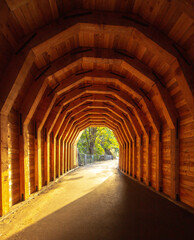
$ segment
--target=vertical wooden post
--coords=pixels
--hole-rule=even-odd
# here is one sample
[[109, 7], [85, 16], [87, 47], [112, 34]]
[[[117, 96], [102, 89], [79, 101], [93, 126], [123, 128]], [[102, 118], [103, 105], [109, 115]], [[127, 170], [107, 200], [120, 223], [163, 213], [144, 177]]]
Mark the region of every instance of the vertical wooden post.
[[28, 129], [27, 125], [23, 125], [23, 128], [22, 135], [20, 135], [19, 140], [19, 144], [20, 152], [19, 150], [20, 158], [20, 198], [21, 200], [25, 200], [29, 198], [30, 193], [29, 182], [29, 165], [28, 146]]
[[64, 173], [64, 163], [63, 148], [63, 143], [61, 138], [59, 138], [60, 150], [60, 175], [63, 175]]
[[123, 159], [123, 148], [122, 147], [123, 145], [121, 143], [120, 152], [121, 153], [120, 160], [120, 168], [122, 171]]
[[122, 142], [121, 149], [121, 170], [123, 170], [123, 144]]
[[50, 144], [51, 146], [50, 141], [50, 136], [48, 133], [47, 138], [47, 185], [50, 181], [50, 177], [51, 179], [50, 174], [50, 166], [51, 168], [50, 164], [51, 166], [50, 162], [50, 158], [51, 160], [50, 155]]
[[69, 158], [68, 162], [69, 166], [69, 170], [71, 170], [71, 146], [69, 142], [68, 145], [69, 146], [68, 149], [68, 154]]
[[71, 170], [73, 167], [73, 146], [71, 142], [70, 145], [70, 159], [71, 165], [70, 163], [71, 166]]
[[68, 167], [67, 169], [68, 164], [67, 159], [67, 144], [65, 140], [64, 142], [64, 168], [65, 168], [64, 172], [67, 172]]
[[119, 169], [121, 169], [121, 162], [122, 160], [121, 155], [122, 147], [121, 149], [121, 144], [119, 144]]
[[34, 154], [35, 160], [34, 158], [35, 162], [35, 181], [36, 191], [39, 191], [41, 189], [42, 185], [42, 177], [41, 164], [42, 166], [41, 161], [41, 133], [39, 130], [37, 133], [37, 125], [35, 121], [34, 131], [35, 129], [34, 134], [34, 146], [35, 156]]
[[151, 140], [151, 136], [152, 132], [153, 131], [149, 130], [148, 137], [148, 144], [147, 142], [148, 148], [147, 147], [148, 151], [148, 156], [147, 171], [147, 181], [149, 186], [153, 185], [151, 183], [151, 171], [152, 157], [152, 153]]
[[[178, 129], [172, 129], [170, 131], [170, 150], [171, 168], [171, 198], [175, 200], [179, 200], [179, 142]], [[178, 126], [176, 127], [178, 128]]]
[[69, 143], [66, 143], [66, 151], [67, 165], [67, 171], [69, 171]]
[[54, 138], [54, 135], [52, 131], [51, 136], [50, 150], [51, 162], [51, 180], [54, 181], [56, 177], [56, 158], [54, 158], [54, 154], [55, 156], [54, 152], [56, 148], [56, 138]]
[[37, 159], [38, 161], [37, 165], [38, 169], [37, 168], [38, 172], [38, 181], [37, 183], [38, 185], [38, 189], [39, 191], [42, 187], [42, 147], [41, 143], [42, 141], [41, 136], [41, 132], [40, 129], [37, 133], [37, 139], [34, 140], [37, 140], [38, 153], [38, 157]]
[[75, 155], [76, 151], [75, 146], [72, 142], [72, 168], [74, 168], [76, 164], [75, 165], [76, 159]]
[[139, 164], [140, 172], [139, 170], [140, 176], [139, 175], [140, 181], [143, 181], [143, 134], [141, 134], [140, 143], [140, 160]]
[[73, 166], [73, 160], [72, 155], [73, 147], [71, 143], [70, 144], [70, 165], [72, 170]]
[[60, 171], [59, 156], [59, 146], [58, 141], [58, 137], [57, 135], [54, 141], [54, 159], [56, 160], [54, 160], [56, 164], [56, 177], [58, 178], [60, 175]]
[[74, 161], [73, 156], [73, 146], [71, 142], [70, 145], [71, 149], [70, 147], [71, 160], [71, 170], [73, 167], [73, 159]]
[[133, 143], [131, 139], [130, 150], [130, 169], [129, 167], [130, 172], [130, 176], [132, 176], [132, 164], [134, 151], [133, 150]]
[[73, 159], [72, 164], [72, 168], [76, 167], [75, 166], [76, 158], [76, 151], [74, 143], [72, 143], [72, 161]]
[[75, 143], [74, 141], [74, 150], [75, 162], [74, 163], [76, 167], [79, 166], [78, 161], [78, 153], [77, 149], [78, 151], [77, 146], [77, 142]]
[[126, 152], [126, 173], [129, 174], [129, 141], [127, 141]]
[[137, 177], [136, 174], [136, 168], [137, 154], [137, 148], [136, 144], [137, 146], [136, 140], [137, 142], [136, 135], [135, 137], [133, 147], [133, 161], [132, 159], [133, 163], [132, 166], [133, 164], [133, 177], [136, 178]]
[[156, 136], [156, 190], [162, 192], [163, 188], [162, 190], [162, 148], [161, 133], [157, 133]]
[[62, 157], [62, 151], [61, 138], [59, 138], [59, 154], [60, 168], [60, 175], [62, 175], [63, 174], [62, 169], [62, 162], [63, 164]]
[[65, 144], [62, 138], [61, 139], [61, 151], [62, 165], [62, 176], [65, 172]]
[[61, 170], [62, 166], [61, 162], [62, 164], [61, 153], [61, 143], [59, 138], [57, 138], [58, 140], [58, 168], [59, 166], [58, 172], [58, 176], [62, 175], [61, 174]]
[[77, 154], [76, 145], [75, 147], [74, 143], [72, 143], [73, 149], [72, 150], [73, 162], [72, 167], [75, 168], [76, 166], [76, 152]]
[[0, 161], [1, 165], [0, 163], [0, 215], [2, 216], [8, 213], [9, 211], [9, 171], [8, 152], [8, 118], [5, 114], [4, 116], [1, 112], [0, 117]]
[[70, 142], [69, 144], [69, 149], [70, 163], [70, 171], [72, 168], [72, 157], [71, 152], [72, 154], [72, 147]]
[[48, 184], [48, 180], [47, 175], [48, 175], [47, 164], [48, 166], [47, 157], [47, 132], [45, 127], [44, 132], [44, 184], [47, 185]]
[[38, 149], [37, 136], [35, 136], [34, 139], [34, 154], [35, 152], [34, 156], [35, 170], [35, 191], [38, 191], [38, 184], [39, 180], [38, 177], [39, 179], [38, 168]]
[[123, 148], [124, 155], [123, 158], [123, 171], [126, 172], [126, 145], [124, 144], [126, 144], [124, 141]]
[[65, 147], [66, 151], [66, 170], [68, 173], [69, 169], [69, 162], [68, 149], [68, 144], [66, 141], [66, 149]]

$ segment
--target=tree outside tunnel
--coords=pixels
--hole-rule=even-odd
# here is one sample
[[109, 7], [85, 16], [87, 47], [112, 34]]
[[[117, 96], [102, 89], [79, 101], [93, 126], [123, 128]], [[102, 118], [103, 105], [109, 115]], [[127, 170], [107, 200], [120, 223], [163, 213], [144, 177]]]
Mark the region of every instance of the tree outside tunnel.
[[102, 157], [109, 155], [111, 159], [118, 157], [119, 153], [119, 145], [116, 138], [115, 137], [113, 131], [106, 127], [87, 127], [82, 133], [77, 145], [79, 155], [78, 158], [80, 158], [80, 154], [85, 154], [90, 156], [94, 156], [96, 158], [93, 160], [97, 160], [106, 159]]

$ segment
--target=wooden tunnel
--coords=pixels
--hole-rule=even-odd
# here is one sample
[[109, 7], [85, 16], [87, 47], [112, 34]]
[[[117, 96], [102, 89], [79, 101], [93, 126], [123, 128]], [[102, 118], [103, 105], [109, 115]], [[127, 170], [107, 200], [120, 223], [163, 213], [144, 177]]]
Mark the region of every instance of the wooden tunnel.
[[77, 140], [82, 130], [90, 126], [105, 126], [113, 130], [120, 146], [119, 167], [122, 172], [155, 189], [175, 201], [194, 207], [194, 105], [193, 90], [194, 30], [193, 26], [194, 8], [192, 1], [176, 0], [145, 1], [141, 0], [93, 0], [0, 0], [0, 162], [0, 214], [4, 215], [8, 213], [11, 206], [21, 201], [28, 199], [30, 195], [76, 166], [76, 150]]

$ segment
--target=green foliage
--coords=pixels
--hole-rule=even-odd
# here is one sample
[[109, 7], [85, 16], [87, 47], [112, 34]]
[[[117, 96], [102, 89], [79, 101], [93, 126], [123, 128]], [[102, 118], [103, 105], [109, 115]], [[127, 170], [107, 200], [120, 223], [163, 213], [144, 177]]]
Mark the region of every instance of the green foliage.
[[78, 142], [77, 146], [80, 153], [91, 154], [97, 154], [101, 155], [106, 154], [112, 154], [115, 158], [118, 154], [119, 150], [119, 145], [113, 133], [109, 128], [103, 127], [98, 127], [92, 128], [88, 127], [90, 128], [85, 129], [82, 134]]

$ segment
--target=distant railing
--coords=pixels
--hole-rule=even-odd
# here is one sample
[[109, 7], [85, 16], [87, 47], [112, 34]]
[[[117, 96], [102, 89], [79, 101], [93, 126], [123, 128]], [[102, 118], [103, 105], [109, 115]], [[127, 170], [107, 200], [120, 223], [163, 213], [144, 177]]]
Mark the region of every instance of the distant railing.
[[90, 154], [78, 154], [78, 160], [79, 166], [84, 165], [88, 165], [86, 164], [92, 163], [96, 161], [112, 160], [113, 160], [113, 156], [111, 155], [102, 155], [92, 154], [94, 155]]

